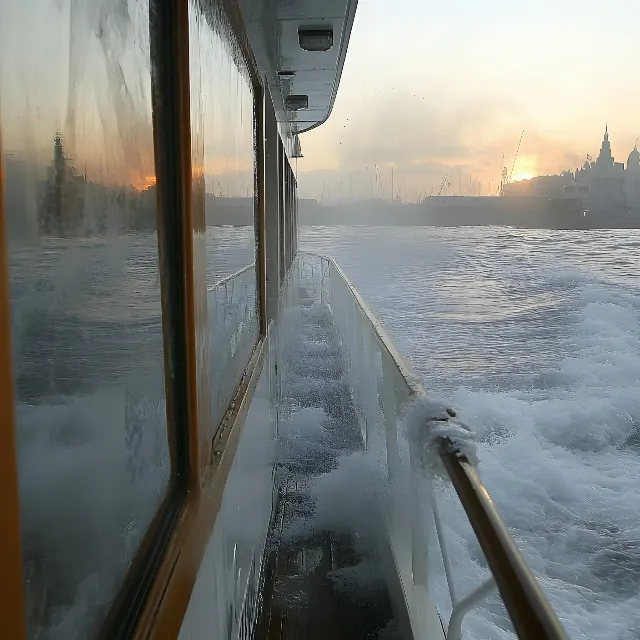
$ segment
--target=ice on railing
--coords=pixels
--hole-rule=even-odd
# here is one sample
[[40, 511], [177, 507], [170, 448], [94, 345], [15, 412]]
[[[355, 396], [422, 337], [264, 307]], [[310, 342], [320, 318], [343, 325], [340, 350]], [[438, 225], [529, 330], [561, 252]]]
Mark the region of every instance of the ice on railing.
[[257, 341], [259, 332], [259, 321], [257, 309], [257, 299], [255, 265], [250, 265], [214, 285], [208, 292], [209, 343], [211, 350], [211, 399], [213, 424], [219, 424], [237, 388]]
[[402, 417], [407, 428], [409, 437], [422, 469], [432, 473], [446, 474], [440, 455], [441, 447], [445, 447], [447, 451], [463, 456], [473, 464], [477, 465], [476, 436], [472, 428], [461, 420], [457, 415], [456, 411], [440, 400], [432, 399], [425, 395], [412, 398], [404, 409]]

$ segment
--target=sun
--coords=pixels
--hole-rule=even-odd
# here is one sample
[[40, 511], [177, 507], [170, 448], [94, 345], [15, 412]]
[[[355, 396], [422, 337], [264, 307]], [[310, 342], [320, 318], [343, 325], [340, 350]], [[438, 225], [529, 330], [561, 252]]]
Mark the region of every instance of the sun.
[[526, 171], [518, 171], [514, 176], [513, 181], [516, 182], [524, 180], [528, 180], [534, 177], [533, 173]]
[[512, 181], [516, 182], [530, 179], [538, 175], [538, 166], [537, 157], [534, 155], [523, 155], [518, 157], [514, 164]]

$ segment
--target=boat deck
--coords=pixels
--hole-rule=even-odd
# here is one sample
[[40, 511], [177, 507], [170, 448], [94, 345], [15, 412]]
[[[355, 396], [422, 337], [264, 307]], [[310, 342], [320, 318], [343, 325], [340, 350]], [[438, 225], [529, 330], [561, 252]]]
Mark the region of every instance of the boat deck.
[[[390, 599], [383, 581], [365, 578], [347, 587], [341, 577], [356, 576], [363, 566], [375, 566], [376, 560], [370, 549], [363, 550], [355, 542], [353, 534], [315, 522], [316, 506], [313, 485], [321, 475], [336, 469], [340, 457], [363, 448], [356, 415], [347, 385], [343, 382], [338, 343], [329, 310], [312, 306], [312, 300], [303, 298], [302, 319], [295, 334], [287, 336], [282, 381], [286, 405], [293, 407], [288, 420], [282, 421], [281, 444], [282, 456], [276, 469], [277, 498], [267, 543], [264, 594], [259, 635], [266, 639], [308, 640], [360, 638], [396, 638]], [[322, 409], [324, 413], [321, 442], [314, 434], [296, 426], [296, 418], [306, 409]], [[305, 453], [305, 442], [311, 446]]]

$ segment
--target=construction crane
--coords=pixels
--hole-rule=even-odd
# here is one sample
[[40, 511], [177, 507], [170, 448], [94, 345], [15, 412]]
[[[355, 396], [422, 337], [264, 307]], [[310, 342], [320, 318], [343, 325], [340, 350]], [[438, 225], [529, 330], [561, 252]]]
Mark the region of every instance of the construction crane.
[[512, 181], [513, 173], [515, 166], [515, 165], [519, 152], [524, 133], [524, 129], [521, 134], [512, 166], [511, 172], [509, 176], [509, 183]]
[[504, 188], [506, 184], [507, 178], [507, 170], [505, 166], [505, 161], [504, 154], [503, 152], [502, 157], [501, 170], [500, 179], [497, 190], [497, 195], [500, 196], [504, 195]]
[[441, 195], [444, 188], [451, 186], [451, 182], [448, 180], [448, 176], [446, 172], [443, 179], [443, 180], [441, 184], [437, 195], [439, 196]]
[[524, 130], [523, 130], [520, 137], [515, 156], [513, 162], [510, 175], [508, 172], [507, 168], [504, 163], [504, 155], [503, 153], [502, 162], [501, 178], [498, 190], [498, 195], [505, 195], [506, 186], [512, 181], [513, 173], [524, 133]]

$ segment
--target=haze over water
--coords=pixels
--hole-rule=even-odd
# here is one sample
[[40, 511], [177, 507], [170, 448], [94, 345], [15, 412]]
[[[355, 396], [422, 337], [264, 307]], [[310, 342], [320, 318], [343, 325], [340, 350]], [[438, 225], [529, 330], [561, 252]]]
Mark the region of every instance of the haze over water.
[[[449, 399], [479, 434], [480, 473], [516, 541], [572, 639], [614, 640], [640, 638], [640, 455], [640, 268], [635, 257], [640, 246], [640, 231], [552, 231], [505, 228], [308, 227], [301, 230], [300, 248], [328, 254], [338, 261], [432, 393]], [[479, 548], [460, 508], [444, 494], [442, 504], [458, 592], [469, 593], [487, 575]], [[494, 602], [469, 614], [465, 624], [472, 638], [510, 638], [502, 607]], [[444, 613], [451, 611], [445, 584], [439, 575], [438, 604]]]

